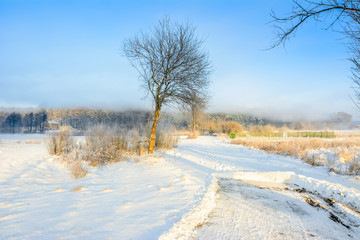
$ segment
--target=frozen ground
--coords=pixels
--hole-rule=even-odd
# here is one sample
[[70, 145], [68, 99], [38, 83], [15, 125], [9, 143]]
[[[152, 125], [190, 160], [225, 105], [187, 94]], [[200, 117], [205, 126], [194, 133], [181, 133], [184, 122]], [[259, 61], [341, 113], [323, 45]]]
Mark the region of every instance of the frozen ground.
[[190, 239], [360, 239], [360, 182], [358, 178], [337, 175], [329, 173], [323, 168], [309, 166], [297, 159], [273, 155], [226, 143], [222, 139], [213, 137], [201, 137], [196, 140], [182, 140], [177, 149], [163, 154], [162, 158], [152, 158], [144, 159], [139, 163], [127, 161], [100, 168], [88, 168], [89, 173], [85, 178], [78, 180], [71, 179], [67, 168], [60, 164], [60, 160], [51, 158], [47, 153], [41, 136], [15, 135], [0, 135], [0, 239]]

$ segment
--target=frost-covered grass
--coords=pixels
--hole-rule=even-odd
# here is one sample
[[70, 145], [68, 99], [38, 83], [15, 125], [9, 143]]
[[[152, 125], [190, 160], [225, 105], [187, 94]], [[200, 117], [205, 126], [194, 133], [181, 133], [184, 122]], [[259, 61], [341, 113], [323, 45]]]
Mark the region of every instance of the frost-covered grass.
[[[74, 178], [80, 178], [86, 176], [87, 172], [87, 165], [96, 167], [126, 160], [127, 159], [134, 159], [138, 155], [144, 155], [147, 151], [147, 140], [146, 131], [139, 129], [141, 128], [128, 129], [116, 127], [96, 126], [89, 129], [84, 140], [82, 141], [76, 141], [70, 132], [64, 131], [56, 132], [52, 132], [46, 140], [46, 145], [50, 155], [60, 156], [61, 161], [65, 163], [68, 166], [71, 173]], [[162, 128], [158, 130], [155, 145], [157, 150], [167, 150], [173, 148], [177, 142], [177, 137], [174, 136], [174, 128]]]
[[329, 171], [341, 174], [347, 174], [358, 175], [360, 172], [360, 147], [353, 146], [355, 147], [341, 148], [341, 147], [329, 149], [322, 149], [308, 150], [303, 154], [302, 159], [307, 163], [316, 166], [323, 166], [327, 167]]
[[[330, 131], [290, 131], [286, 132], [287, 137], [291, 137], [302, 138], [306, 137], [307, 138], [325, 138], [330, 139], [335, 137], [335, 133], [334, 131], [328, 132]], [[277, 131], [275, 132], [245, 132], [237, 133], [236, 131], [236, 137], [280, 137], [284, 136], [282, 131]]]
[[157, 131], [156, 137], [155, 146], [157, 150], [168, 150], [173, 148], [177, 146], [178, 141], [178, 137], [174, 136], [176, 135], [176, 130], [174, 127], [170, 126], [160, 126], [158, 130]]
[[63, 132], [55, 132], [51, 133], [46, 141], [46, 144], [48, 151], [51, 155], [55, 155], [58, 156], [63, 154], [67, 154], [74, 148], [76, 143], [75, 143], [73, 137], [72, 139], [71, 133], [66, 131], [65, 132], [61, 131]]
[[250, 147], [271, 153], [302, 158], [305, 162], [314, 166], [327, 166], [330, 171], [343, 174], [358, 174], [360, 171], [360, 137], [347, 136], [345, 135], [341, 138], [328, 139], [318, 138], [256, 138], [248, 137], [235, 139], [231, 140], [231, 143]]

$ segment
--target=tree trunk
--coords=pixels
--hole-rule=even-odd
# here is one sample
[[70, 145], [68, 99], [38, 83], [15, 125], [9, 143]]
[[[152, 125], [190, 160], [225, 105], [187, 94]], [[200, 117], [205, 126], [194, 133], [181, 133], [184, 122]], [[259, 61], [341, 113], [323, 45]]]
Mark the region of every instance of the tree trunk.
[[192, 130], [193, 134], [193, 138], [196, 138], [196, 119], [195, 110], [192, 110], [193, 120], [193, 127], [192, 125], [193, 129]]
[[148, 152], [149, 154], [153, 154], [156, 137], [156, 133], [157, 125], [159, 119], [160, 113], [160, 108], [161, 108], [159, 104], [156, 104], [156, 106], [154, 118], [149, 141], [149, 145]]

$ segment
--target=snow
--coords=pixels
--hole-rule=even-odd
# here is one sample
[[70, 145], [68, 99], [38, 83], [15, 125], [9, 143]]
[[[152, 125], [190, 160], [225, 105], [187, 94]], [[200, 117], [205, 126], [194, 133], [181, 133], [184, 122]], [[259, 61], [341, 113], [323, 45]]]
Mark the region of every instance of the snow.
[[199, 204], [182, 218], [180, 221], [174, 224], [170, 231], [162, 235], [159, 239], [180, 239], [178, 238], [187, 239], [192, 237], [194, 232], [193, 229], [197, 228], [197, 226], [207, 220], [208, 216], [215, 206], [217, 194], [216, 194], [219, 188], [217, 179], [214, 177], [206, 192], [200, 204]]
[[302, 200], [301, 196], [291, 191], [277, 191], [266, 189], [259, 189], [252, 184], [248, 184], [240, 181], [235, 181], [231, 179], [221, 179], [219, 183], [221, 187], [219, 193], [220, 196], [216, 206], [211, 214], [211, 218], [196, 233], [194, 239], [331, 239], [335, 236], [339, 239], [345, 239], [349, 238], [347, 231], [343, 231], [343, 226], [332, 221], [328, 221], [328, 212], [319, 210], [309, 205]]
[[[21, 135], [0, 135], [0, 239], [192, 239], [360, 239], [360, 231], [360, 182], [358, 177], [343, 176], [330, 173], [325, 169], [304, 164], [301, 160], [282, 156], [271, 155], [264, 152], [230, 144], [224, 139], [213, 137], [201, 137], [195, 140], [182, 139], [177, 149], [163, 153], [162, 157], [144, 158], [140, 161], [131, 160], [109, 165], [101, 168], [88, 168], [89, 174], [84, 178], [76, 180], [72, 179], [67, 168], [62, 164], [60, 159], [50, 157], [43, 142], [43, 136]], [[317, 208], [306, 203], [303, 199], [311, 197], [323, 207]], [[327, 198], [334, 199], [335, 203], [330, 206], [325, 202]], [[337, 216], [341, 222], [335, 222]], [[298, 190], [305, 188], [305, 193]], [[331, 214], [336, 216], [330, 219]]]

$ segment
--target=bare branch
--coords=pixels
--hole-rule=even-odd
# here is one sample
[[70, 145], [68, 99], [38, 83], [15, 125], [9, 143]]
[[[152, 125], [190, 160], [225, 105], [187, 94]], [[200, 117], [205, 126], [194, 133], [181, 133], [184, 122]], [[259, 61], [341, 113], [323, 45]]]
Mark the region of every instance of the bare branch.
[[326, 29], [330, 29], [337, 23], [341, 24], [348, 21], [356, 16], [356, 20], [359, 20], [360, 8], [360, 1], [356, 0], [321, 0], [317, 1], [303, 0], [293, 0], [294, 5], [291, 11], [284, 17], [278, 17], [272, 10], [271, 15], [275, 24], [274, 28], [276, 29], [276, 39], [274, 43], [271, 48], [273, 48], [281, 44], [285, 44], [286, 41], [293, 37], [296, 32], [304, 23], [310, 19], [319, 22], [326, 19], [328, 17], [333, 18], [331, 17], [336, 16], [330, 23]]

